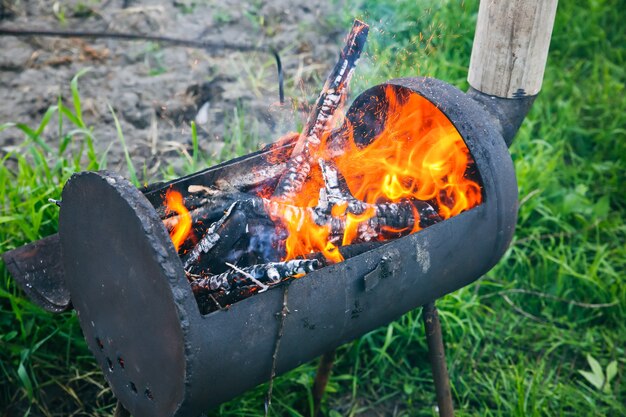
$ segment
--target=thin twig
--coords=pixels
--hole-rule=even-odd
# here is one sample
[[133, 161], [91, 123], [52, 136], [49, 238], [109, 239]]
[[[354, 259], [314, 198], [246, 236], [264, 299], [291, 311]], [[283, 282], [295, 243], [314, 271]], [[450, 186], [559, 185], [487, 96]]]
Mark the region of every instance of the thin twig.
[[249, 273], [238, 267], [228, 262], [225, 262], [225, 264], [237, 272], [241, 273], [243, 275], [248, 278], [256, 285], [260, 287], [259, 293], [266, 291], [269, 287], [257, 279]]
[[220, 311], [225, 310], [227, 309], [221, 305], [213, 295], [214, 294], [208, 294], [209, 297]]
[[271, 405], [274, 377], [275, 379], [277, 361], [281, 340], [283, 336], [286, 318], [289, 313], [288, 304], [288, 295], [289, 285], [287, 284], [284, 288], [282, 308], [279, 314], [280, 316], [280, 321], [274, 351], [272, 357], [272, 366], [265, 404], [264, 416], [267, 417], [269, 413], [269, 409]]
[[596, 309], [613, 307], [619, 303], [617, 300], [610, 303], [588, 303], [570, 300], [545, 293], [536, 291], [517, 288], [512, 288], [514, 289], [509, 289], [500, 291], [482, 296], [481, 298], [488, 298], [499, 295], [503, 295], [516, 293], [523, 294], [533, 295], [538, 297], [545, 298], [565, 303], [579, 307], [585, 308]]
[[513, 310], [525, 317], [529, 319], [544, 324], [549, 323], [551, 322], [547, 320], [529, 313], [522, 309], [512, 302], [509, 297], [505, 294], [500, 294], [503, 299], [510, 305]]
[[566, 321], [565, 322], [556, 320], [549, 319], [542, 317], [534, 315], [517, 306], [506, 294], [499, 294], [504, 300], [514, 311], [527, 318], [533, 321], [543, 324], [547, 324], [555, 327], [561, 329], [566, 329], [571, 327], [571, 323]]
[[284, 97], [284, 75], [281, 60], [278, 51], [272, 48], [271, 52], [274, 56], [276, 62], [278, 75], [279, 93], [279, 101], [282, 106], [285, 102]]

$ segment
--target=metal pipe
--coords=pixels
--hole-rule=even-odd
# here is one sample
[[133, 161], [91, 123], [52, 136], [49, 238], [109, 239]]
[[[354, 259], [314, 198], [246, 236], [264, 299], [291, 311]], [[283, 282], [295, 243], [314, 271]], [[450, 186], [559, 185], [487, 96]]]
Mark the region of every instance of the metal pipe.
[[497, 126], [507, 146], [510, 146], [523, 121], [530, 110], [537, 96], [535, 95], [516, 98], [505, 98], [489, 95], [470, 87], [466, 94], [483, 106], [483, 108], [489, 113], [493, 125]]
[[321, 358], [317, 371], [313, 387], [313, 402], [314, 406], [313, 417], [318, 417], [320, 411], [321, 403], [334, 363], [337, 350], [333, 349], [324, 354]]
[[441, 326], [436, 308], [434, 302], [426, 304], [423, 308], [423, 316], [429, 353], [429, 358], [431, 365], [440, 417], [454, 417], [454, 410], [451, 393], [449, 378], [445, 358], [445, 354], [442, 337]]

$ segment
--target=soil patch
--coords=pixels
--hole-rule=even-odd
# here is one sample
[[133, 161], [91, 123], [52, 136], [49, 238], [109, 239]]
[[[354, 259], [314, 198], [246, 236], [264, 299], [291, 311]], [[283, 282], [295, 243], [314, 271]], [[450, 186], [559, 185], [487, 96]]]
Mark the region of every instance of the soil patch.
[[[85, 123], [92, 128], [98, 152], [108, 151], [108, 168], [125, 173], [125, 164], [109, 104], [118, 117], [135, 166], [149, 178], [154, 176], [165, 163], [181, 162], [180, 153], [190, 148], [190, 121], [195, 120], [198, 125], [201, 150], [219, 159], [226, 139], [232, 136], [235, 128], [248, 138], [248, 146], [271, 142], [286, 131], [296, 129], [299, 117], [294, 109], [315, 98], [320, 85], [334, 60], [346, 28], [332, 27], [327, 16], [335, 9], [325, 0], [266, 1], [250, 0], [173, 0], [35, 1], [1, 0], [0, 23], [2, 27], [102, 31], [118, 31], [167, 36], [211, 42], [272, 47], [279, 51], [283, 62], [287, 100], [283, 106], [279, 105], [276, 64], [272, 55], [265, 51], [245, 52], [217, 48], [210, 51], [143, 41], [34, 37], [0, 37], [0, 95], [5, 99], [0, 102], [0, 123], [17, 122], [36, 128], [47, 109], [61, 99], [71, 107], [70, 80], [82, 68], [92, 68], [78, 80]], [[0, 151], [8, 152], [22, 141], [23, 133], [13, 128], [0, 132]], [[54, 147], [61, 136], [76, 128], [65, 123], [59, 136], [59, 126], [55, 117], [43, 132], [44, 138]]]

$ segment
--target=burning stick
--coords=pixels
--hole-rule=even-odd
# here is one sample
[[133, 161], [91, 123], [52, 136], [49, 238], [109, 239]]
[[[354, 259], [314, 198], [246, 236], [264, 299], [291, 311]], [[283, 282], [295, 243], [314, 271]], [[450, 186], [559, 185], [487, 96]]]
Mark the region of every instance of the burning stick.
[[[224, 258], [244, 241], [243, 237], [254, 235], [254, 224], [262, 228], [264, 223], [273, 229], [272, 224], [279, 219], [300, 218], [302, 222], [311, 221], [320, 226], [329, 227], [328, 239], [332, 244], [347, 245], [353, 243], [374, 241], [383, 238], [400, 237], [419, 227], [424, 228], [442, 220], [431, 205], [427, 202], [406, 200], [396, 203], [368, 204], [358, 200], [348, 194], [342, 195], [328, 187], [330, 196], [326, 200], [320, 199], [320, 204], [316, 207], [299, 207], [250, 195], [247, 199], [237, 201], [229, 206], [224, 216], [210, 226], [200, 241], [183, 259], [184, 269], [189, 272], [198, 272], [216, 263], [223, 262]], [[272, 260], [263, 256], [262, 261]], [[259, 235], [270, 236], [264, 233]]]
[[300, 259], [283, 262], [273, 262], [241, 268], [236, 267], [228, 271], [218, 275], [207, 276], [202, 278], [191, 281], [191, 286], [193, 291], [197, 296], [209, 293], [223, 292], [228, 293], [236, 289], [253, 286], [265, 287], [277, 284], [286, 278], [311, 272], [319, 268], [321, 263], [317, 260]]
[[[375, 240], [386, 235], [386, 238], [402, 236], [409, 233], [418, 226], [422, 228], [441, 221], [440, 217], [429, 203], [422, 201], [413, 201], [406, 200], [398, 203], [390, 203], [375, 205], [363, 203], [364, 211], [359, 214], [354, 214], [348, 211], [341, 217], [331, 217], [329, 222], [331, 226], [329, 240], [333, 243], [347, 244]], [[359, 217], [369, 217], [365, 220], [354, 220]]]
[[329, 226], [329, 241], [335, 244], [339, 243], [344, 245], [356, 242], [367, 242], [382, 236], [394, 235], [398, 237], [414, 230], [418, 227], [423, 228], [436, 223], [442, 220], [438, 213], [428, 202], [408, 199], [395, 203], [370, 204], [359, 200], [352, 196], [345, 180], [340, 174], [332, 162], [320, 159], [318, 163], [321, 169], [325, 187], [321, 189], [317, 206], [304, 208], [289, 205], [273, 200], [264, 199], [264, 204], [270, 217], [287, 219], [292, 218], [305, 222], [309, 219], [319, 226]]
[[320, 158], [319, 163], [324, 181], [325, 187], [320, 193], [317, 209], [331, 214], [335, 207], [345, 206], [344, 216], [330, 218], [332, 242], [336, 242], [343, 236], [343, 245], [349, 243], [353, 240], [346, 235], [346, 229], [351, 226], [349, 216], [352, 215], [352, 220], [356, 216], [369, 216], [367, 220], [359, 222], [357, 229], [359, 233], [356, 237], [358, 241], [368, 241], [384, 232], [394, 231], [399, 235], [406, 231], [410, 231], [417, 226], [424, 228], [442, 220], [433, 207], [425, 201], [413, 200], [405, 200], [395, 203], [368, 204], [355, 198], [350, 192], [347, 183], [332, 161], [325, 161]]
[[188, 270], [192, 265], [198, 261], [202, 253], [208, 253], [217, 243], [221, 237], [220, 233], [218, 233], [218, 229], [223, 225], [230, 216], [233, 210], [239, 203], [235, 201], [228, 209], [221, 219], [211, 225], [201, 240], [185, 257], [183, 261], [184, 270]]
[[[251, 196], [238, 191], [231, 191], [211, 190], [211, 194], [201, 199], [195, 196], [185, 198], [185, 206], [188, 207], [194, 225], [201, 221], [208, 225], [221, 218], [231, 205], [239, 201], [245, 200]], [[180, 219], [178, 215], [163, 218], [163, 222], [168, 229], [175, 227], [179, 222]], [[200, 187], [210, 190], [208, 187], [196, 186], [189, 186], [189, 192], [196, 187]], [[187, 203], [187, 201], [200, 202], [199, 204], [192, 205]]]
[[290, 200], [299, 191], [310, 172], [313, 163], [312, 158], [314, 152], [321, 143], [323, 134], [329, 132], [334, 120], [334, 114], [345, 98], [350, 80], [365, 43], [368, 34], [369, 26], [359, 20], [355, 20], [339, 60], [329, 75], [318, 99], [293, 150], [291, 159], [287, 163], [286, 172], [282, 175], [274, 192], [274, 196], [284, 201]]
[[260, 288], [259, 293], [266, 291], [269, 287], [269, 286], [260, 281], [250, 273], [247, 272], [230, 263], [226, 262], [226, 265], [235, 271], [241, 274], [247, 278], [250, 279], [253, 284]]
[[318, 162], [324, 182], [325, 187], [320, 192], [318, 203], [319, 209], [324, 209], [328, 212], [332, 211], [332, 208], [337, 205], [347, 205], [347, 211], [353, 214], [361, 214], [369, 209], [370, 205], [357, 199], [351, 194], [345, 178], [341, 175], [332, 161], [326, 161], [320, 158]]
[[[286, 164], [286, 169], [279, 179], [273, 195], [281, 201], [289, 201], [301, 188], [311, 170], [314, 152], [321, 143], [323, 134], [330, 132], [336, 110], [343, 102], [347, 93], [347, 88], [357, 62], [363, 49], [369, 28], [365, 23], [355, 20], [339, 60], [331, 72], [299, 138], [296, 143], [291, 157]], [[221, 219], [211, 225], [201, 240], [186, 256], [183, 262], [185, 269], [190, 272], [192, 267], [197, 267], [201, 256], [213, 250], [221, 238], [221, 230], [238, 204], [236, 201], [229, 208]], [[195, 219], [200, 218], [201, 213], [196, 213]], [[167, 223], [176, 223], [175, 218]], [[244, 232], [248, 233], [247, 224]], [[252, 201], [252, 207], [256, 206]]]
[[360, 202], [355, 211], [351, 211], [349, 204], [345, 202], [345, 211], [334, 215], [324, 207], [306, 208], [292, 206], [265, 200], [268, 212], [271, 218], [297, 219], [303, 224], [309, 220], [320, 226], [328, 227], [328, 241], [334, 244], [345, 245], [354, 243], [400, 237], [420, 228], [429, 226], [443, 220], [429, 203], [417, 200], [413, 201], [405, 200], [398, 203], [369, 204]]

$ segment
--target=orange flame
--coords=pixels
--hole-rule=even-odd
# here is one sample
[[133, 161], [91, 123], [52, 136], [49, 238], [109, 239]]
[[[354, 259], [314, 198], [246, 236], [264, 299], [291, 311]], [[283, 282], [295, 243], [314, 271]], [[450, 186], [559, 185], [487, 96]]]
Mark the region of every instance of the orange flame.
[[347, 213], [345, 222], [346, 222], [344, 233], [342, 239], [342, 246], [349, 245], [357, 236], [357, 232], [360, 224], [370, 219], [375, 215], [375, 211], [373, 207], [370, 207], [360, 214]]
[[169, 188], [166, 193], [166, 198], [165, 203], [167, 212], [175, 212], [177, 215], [177, 221], [170, 231], [170, 236], [177, 252], [188, 237], [191, 231], [192, 225], [192, 221], [190, 213], [184, 205], [182, 194]]
[[465, 176], [468, 164], [472, 162], [468, 149], [459, 133], [446, 116], [429, 101], [415, 93], [411, 94], [404, 100], [399, 99], [393, 87], [387, 86], [385, 93], [389, 105], [386, 111], [386, 123], [383, 131], [372, 143], [363, 148], [359, 148], [352, 139], [348, 141], [348, 149], [335, 160], [339, 170], [345, 177], [352, 195], [358, 199], [373, 204], [383, 201], [397, 202], [407, 198], [428, 201], [432, 200], [437, 203], [439, 214], [444, 220], [479, 204], [483, 198], [479, 184]]
[[[404, 201], [413, 199], [430, 202], [444, 220], [482, 203], [481, 185], [466, 176], [468, 165], [472, 163], [471, 155], [460, 134], [444, 114], [432, 103], [416, 93], [398, 96], [397, 87], [387, 86], [385, 90], [386, 106], [383, 110], [385, 119], [384, 129], [369, 145], [362, 147], [354, 142], [353, 131], [348, 125], [345, 152], [333, 158], [325, 138], [313, 157], [317, 159], [333, 160], [339, 172], [345, 179], [352, 196], [366, 203], [373, 204]], [[331, 216], [344, 222], [343, 236], [338, 238], [331, 235], [330, 225], [318, 225], [306, 209], [294, 214], [292, 207], [272, 212], [273, 220], [279, 220], [288, 232], [285, 261], [312, 253], [322, 252], [329, 261], [336, 262], [343, 260], [336, 245], [347, 245], [353, 242], [361, 225], [375, 215], [375, 210], [370, 209], [359, 215], [346, 213], [346, 204], [338, 204], [332, 208]], [[320, 189], [324, 188], [324, 182], [319, 167], [314, 167], [302, 188], [290, 205], [298, 207], [315, 207], [318, 203]], [[415, 221], [410, 233], [420, 230], [419, 221]], [[408, 232], [408, 227], [404, 230], [386, 229], [397, 232]], [[414, 210], [415, 219], [419, 219], [418, 212]], [[381, 240], [385, 238], [379, 235], [376, 239]]]

